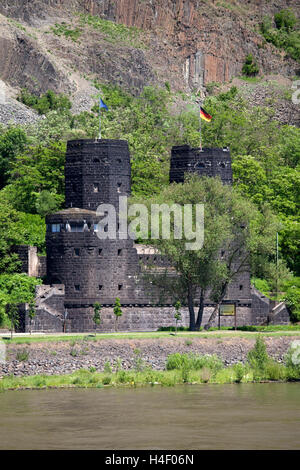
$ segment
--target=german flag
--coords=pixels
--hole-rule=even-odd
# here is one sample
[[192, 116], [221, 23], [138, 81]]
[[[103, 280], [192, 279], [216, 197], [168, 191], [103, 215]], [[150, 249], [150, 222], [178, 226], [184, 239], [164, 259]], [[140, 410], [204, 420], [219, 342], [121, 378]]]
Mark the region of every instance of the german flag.
[[209, 122], [212, 120], [212, 116], [210, 116], [201, 106], [200, 108], [200, 117], [206, 121]]

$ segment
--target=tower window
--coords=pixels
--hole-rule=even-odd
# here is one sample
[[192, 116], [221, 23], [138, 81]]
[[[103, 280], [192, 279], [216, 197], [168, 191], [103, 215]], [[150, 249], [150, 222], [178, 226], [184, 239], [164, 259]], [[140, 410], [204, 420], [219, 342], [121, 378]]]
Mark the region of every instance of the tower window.
[[120, 181], [118, 184], [117, 182], [117, 192], [120, 193], [122, 184]]
[[103, 286], [101, 285], [99, 285], [99, 291], [102, 290]]
[[51, 227], [51, 232], [54, 233], [60, 232], [61, 228], [61, 224], [52, 224]]
[[123, 285], [121, 283], [120, 285], [119, 283], [118, 288], [119, 291], [123, 289]]
[[118, 158], [117, 161], [117, 163], [121, 164], [121, 159]]
[[78, 257], [80, 256], [80, 249], [79, 248], [75, 248], [74, 251], [74, 255]]
[[99, 184], [98, 183], [94, 183], [93, 187], [93, 191], [94, 193], [98, 193], [99, 191]]
[[69, 231], [74, 232], [83, 232], [84, 224], [85, 223], [71, 223], [70, 226], [71, 230]]
[[96, 163], [100, 163], [100, 160], [98, 158], [94, 158], [93, 162]]
[[122, 254], [122, 249], [118, 249], [118, 256], [121, 256]]
[[98, 251], [99, 256], [101, 256], [103, 251], [104, 250], [100, 249]]
[[80, 291], [80, 285], [75, 285], [74, 288], [75, 286], [75, 291], [78, 292]]
[[240, 285], [239, 288], [240, 291], [243, 290], [243, 285]]

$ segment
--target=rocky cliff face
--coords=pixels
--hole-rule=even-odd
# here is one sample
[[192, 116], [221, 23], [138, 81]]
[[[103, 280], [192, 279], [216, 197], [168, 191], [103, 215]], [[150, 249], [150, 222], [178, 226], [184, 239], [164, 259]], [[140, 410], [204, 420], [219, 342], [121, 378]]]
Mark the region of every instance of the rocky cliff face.
[[[295, 12], [300, 11], [300, 0], [272, 0], [268, 1], [252, 0], [231, 0], [225, 1], [207, 0], [2, 0], [0, 7], [0, 78], [14, 88], [25, 86], [36, 93], [50, 89], [75, 93], [89, 86], [82, 76], [92, 76], [101, 82], [106, 81], [118, 84], [136, 93], [148, 84], [169, 82], [173, 89], [189, 91], [212, 82], [227, 82], [240, 73], [246, 55], [251, 53], [256, 57], [262, 74], [279, 74], [285, 77], [294, 76], [300, 66], [269, 44], [263, 44], [257, 26], [265, 14], [272, 14], [282, 8], [292, 7]], [[144, 47], [120, 42], [111, 42], [100, 32], [87, 27], [82, 29], [80, 40], [76, 41], [52, 34], [51, 25], [63, 22], [75, 28], [78, 22], [78, 12], [98, 16], [129, 27], [133, 26], [143, 30]]]

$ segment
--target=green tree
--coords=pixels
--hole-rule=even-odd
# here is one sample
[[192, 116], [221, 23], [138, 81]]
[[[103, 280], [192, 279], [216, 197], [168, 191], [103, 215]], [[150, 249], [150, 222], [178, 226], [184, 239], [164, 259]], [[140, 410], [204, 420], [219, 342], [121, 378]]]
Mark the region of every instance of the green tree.
[[[16, 312], [17, 305], [21, 303], [28, 303], [31, 309], [35, 296], [35, 291], [36, 285], [42, 284], [42, 280], [34, 277], [30, 277], [25, 274], [13, 273], [15, 274], [0, 274], [0, 317], [3, 324], [7, 323], [8, 318], [10, 323], [13, 322], [13, 327], [17, 325], [18, 316]], [[33, 310], [31, 310], [31, 314], [33, 314]]]
[[13, 126], [8, 128], [0, 127], [0, 189], [6, 185], [9, 178], [12, 163], [15, 161], [16, 156], [24, 151], [28, 142], [28, 140], [24, 130], [17, 126]]
[[100, 303], [96, 302], [94, 305], [94, 312], [93, 321], [95, 325], [95, 337], [96, 335], [96, 330], [97, 326], [99, 326], [101, 322], [101, 313], [102, 307]]
[[115, 331], [119, 330], [118, 329], [118, 321], [119, 317], [121, 317], [123, 313], [121, 307], [120, 298], [117, 297], [115, 301], [115, 305], [113, 310], [115, 317]]
[[175, 324], [176, 336], [177, 334], [177, 326], [178, 322], [182, 319], [180, 310], [181, 306], [181, 302], [179, 301], [178, 301], [174, 303], [175, 311], [174, 317], [175, 319]]
[[40, 145], [36, 147], [31, 147], [24, 153], [18, 156], [12, 167], [12, 172], [9, 185], [6, 189], [6, 196], [14, 205], [16, 209], [24, 212], [35, 213], [38, 211], [42, 216], [50, 210], [60, 208], [64, 201], [64, 170], [66, 146], [64, 142], [54, 142], [48, 147], [44, 147]]
[[6, 310], [8, 318], [10, 323], [11, 339], [13, 338], [13, 333], [18, 326], [19, 324], [19, 316], [18, 305], [15, 303], [8, 303], [7, 306]]
[[[176, 224], [173, 215], [171, 227], [170, 238], [147, 239], [143, 242], [156, 246], [162, 255], [168, 259], [171, 265], [176, 271], [177, 275], [170, 276], [167, 272], [161, 275], [154, 271], [150, 277], [153, 283], [168, 291], [172, 295], [180, 295], [182, 300], [189, 308], [190, 330], [198, 330], [201, 325], [203, 314], [205, 296], [209, 295], [216, 304], [215, 308], [205, 328], [210, 327], [226, 294], [229, 284], [241, 273], [255, 268], [258, 258], [268, 258], [275, 250], [274, 237], [276, 233], [277, 221], [266, 207], [263, 214], [259, 212], [251, 202], [243, 198], [240, 194], [230, 187], [223, 185], [219, 179], [204, 177], [193, 176], [184, 184], [175, 184], [168, 187], [158, 196], [147, 201], [148, 207], [152, 204], [166, 204], [170, 207], [174, 204], [204, 204], [205, 219], [204, 226], [204, 242], [201, 249], [191, 250], [186, 250], [186, 244], [188, 240], [184, 237], [178, 240], [175, 235]], [[199, 304], [197, 316], [195, 310], [196, 300]]]

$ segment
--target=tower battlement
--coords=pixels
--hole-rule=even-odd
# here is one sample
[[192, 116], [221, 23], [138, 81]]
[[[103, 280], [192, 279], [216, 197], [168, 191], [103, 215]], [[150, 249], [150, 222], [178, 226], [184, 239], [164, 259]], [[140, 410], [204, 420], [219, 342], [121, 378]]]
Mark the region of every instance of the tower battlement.
[[65, 184], [66, 208], [75, 207], [95, 211], [100, 204], [114, 204], [117, 208], [119, 195], [130, 195], [131, 176], [130, 155], [127, 141], [119, 140], [110, 140], [106, 139], [98, 140], [91, 139], [87, 140], [73, 140], [68, 142], [67, 147], [65, 171]]
[[192, 148], [188, 145], [184, 145], [182, 146], [174, 146], [172, 149], [170, 171], [170, 183], [183, 183], [185, 173], [195, 173], [201, 176], [219, 177], [224, 184], [232, 185], [232, 175], [230, 151], [228, 149], [216, 148]]

